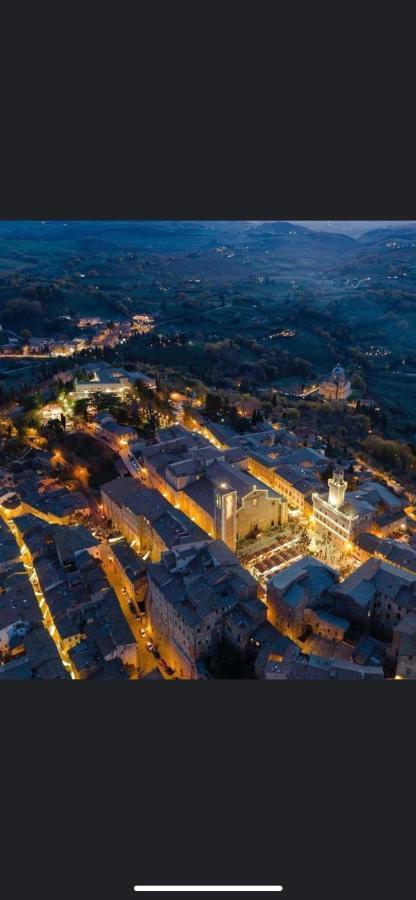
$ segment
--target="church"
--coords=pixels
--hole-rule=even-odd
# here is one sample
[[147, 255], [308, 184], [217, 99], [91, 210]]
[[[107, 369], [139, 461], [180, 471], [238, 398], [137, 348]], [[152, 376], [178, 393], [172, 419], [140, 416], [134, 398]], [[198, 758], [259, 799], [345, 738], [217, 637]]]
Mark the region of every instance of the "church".
[[337, 365], [333, 370], [328, 380], [321, 383], [319, 389], [321, 396], [330, 401], [345, 401], [351, 396], [351, 383], [347, 378], [344, 368], [340, 365]]

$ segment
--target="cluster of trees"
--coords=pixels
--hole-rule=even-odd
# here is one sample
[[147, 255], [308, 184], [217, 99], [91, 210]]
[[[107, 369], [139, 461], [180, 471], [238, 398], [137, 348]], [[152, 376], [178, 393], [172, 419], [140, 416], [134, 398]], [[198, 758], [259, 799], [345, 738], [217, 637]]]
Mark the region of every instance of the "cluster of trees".
[[[313, 375], [313, 367], [310, 361], [299, 357], [292, 357], [289, 352], [271, 348], [253, 339], [236, 335], [234, 339], [226, 339], [207, 343], [204, 348], [204, 356], [210, 364], [206, 377], [210, 382], [220, 387], [227, 387], [226, 379], [233, 381], [242, 378], [250, 389], [278, 379], [282, 377], [297, 376], [307, 382]], [[242, 350], [248, 351], [243, 355]]]
[[363, 447], [370, 457], [379, 463], [389, 471], [413, 474], [416, 472], [416, 456], [410, 445], [393, 440], [388, 440], [378, 435], [369, 435], [363, 442]]
[[311, 400], [301, 400], [280, 398], [278, 414], [292, 426], [300, 423], [308, 428], [313, 432], [321, 435], [328, 447], [327, 455], [336, 456], [340, 454], [347, 455], [348, 448], [361, 443], [368, 435], [372, 422], [371, 418], [360, 410], [338, 404], [322, 403]]
[[42, 401], [38, 394], [32, 394], [22, 398], [21, 403], [22, 411], [16, 418], [14, 423], [17, 433], [18, 438], [21, 442], [28, 436], [31, 430], [39, 431], [42, 423], [41, 417]]
[[157, 334], [156, 333], [151, 336], [150, 345], [152, 347], [161, 347], [181, 346], [185, 346], [189, 343], [189, 339], [187, 335], [183, 333], [177, 333], [169, 335]]
[[205, 413], [212, 421], [217, 422], [222, 419], [232, 428], [239, 433], [244, 433], [250, 430], [251, 420], [241, 415], [235, 405], [230, 403], [227, 397], [220, 394], [207, 393], [205, 403]]
[[73, 408], [74, 418], [87, 423], [92, 421], [94, 416], [102, 412], [109, 412], [120, 425], [131, 425], [135, 428], [145, 437], [152, 437], [156, 428], [174, 421], [174, 416], [171, 405], [167, 397], [160, 391], [150, 389], [139, 380], [128, 393], [122, 398], [116, 395], [98, 392], [93, 394], [90, 398], [81, 398], [75, 401]]
[[56, 284], [39, 283], [24, 287], [20, 296], [10, 298], [5, 302], [2, 313], [3, 324], [10, 326], [16, 330], [26, 327], [33, 328], [42, 320], [60, 316], [65, 313], [65, 304], [63, 292]]

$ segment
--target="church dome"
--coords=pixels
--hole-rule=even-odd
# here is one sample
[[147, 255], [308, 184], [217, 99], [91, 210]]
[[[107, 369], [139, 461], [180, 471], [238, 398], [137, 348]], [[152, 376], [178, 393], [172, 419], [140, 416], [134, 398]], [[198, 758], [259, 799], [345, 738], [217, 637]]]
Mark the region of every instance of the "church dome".
[[332, 373], [332, 379], [338, 382], [346, 381], [346, 377], [344, 368], [339, 364], [334, 368], [334, 369]]

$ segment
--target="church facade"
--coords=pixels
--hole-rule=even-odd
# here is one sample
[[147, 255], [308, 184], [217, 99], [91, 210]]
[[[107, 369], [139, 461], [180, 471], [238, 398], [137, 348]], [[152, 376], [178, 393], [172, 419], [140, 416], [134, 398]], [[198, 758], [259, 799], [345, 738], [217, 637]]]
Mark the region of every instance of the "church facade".
[[351, 383], [347, 378], [345, 371], [341, 365], [337, 365], [332, 372], [328, 379], [320, 384], [320, 392], [321, 396], [330, 401], [345, 401], [351, 396]]

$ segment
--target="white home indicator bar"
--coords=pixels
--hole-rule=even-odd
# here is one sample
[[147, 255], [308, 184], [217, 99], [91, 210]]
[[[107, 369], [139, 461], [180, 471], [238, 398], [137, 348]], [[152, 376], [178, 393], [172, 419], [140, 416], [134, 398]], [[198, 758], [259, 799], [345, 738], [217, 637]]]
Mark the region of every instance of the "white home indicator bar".
[[241, 892], [244, 891], [259, 892], [263, 891], [270, 892], [279, 892], [283, 890], [283, 886], [251, 886], [247, 887], [241, 886], [147, 886], [135, 886], [134, 890], [137, 892], [166, 892], [171, 891], [184, 892], [211, 891], [224, 892], [237, 891]]

